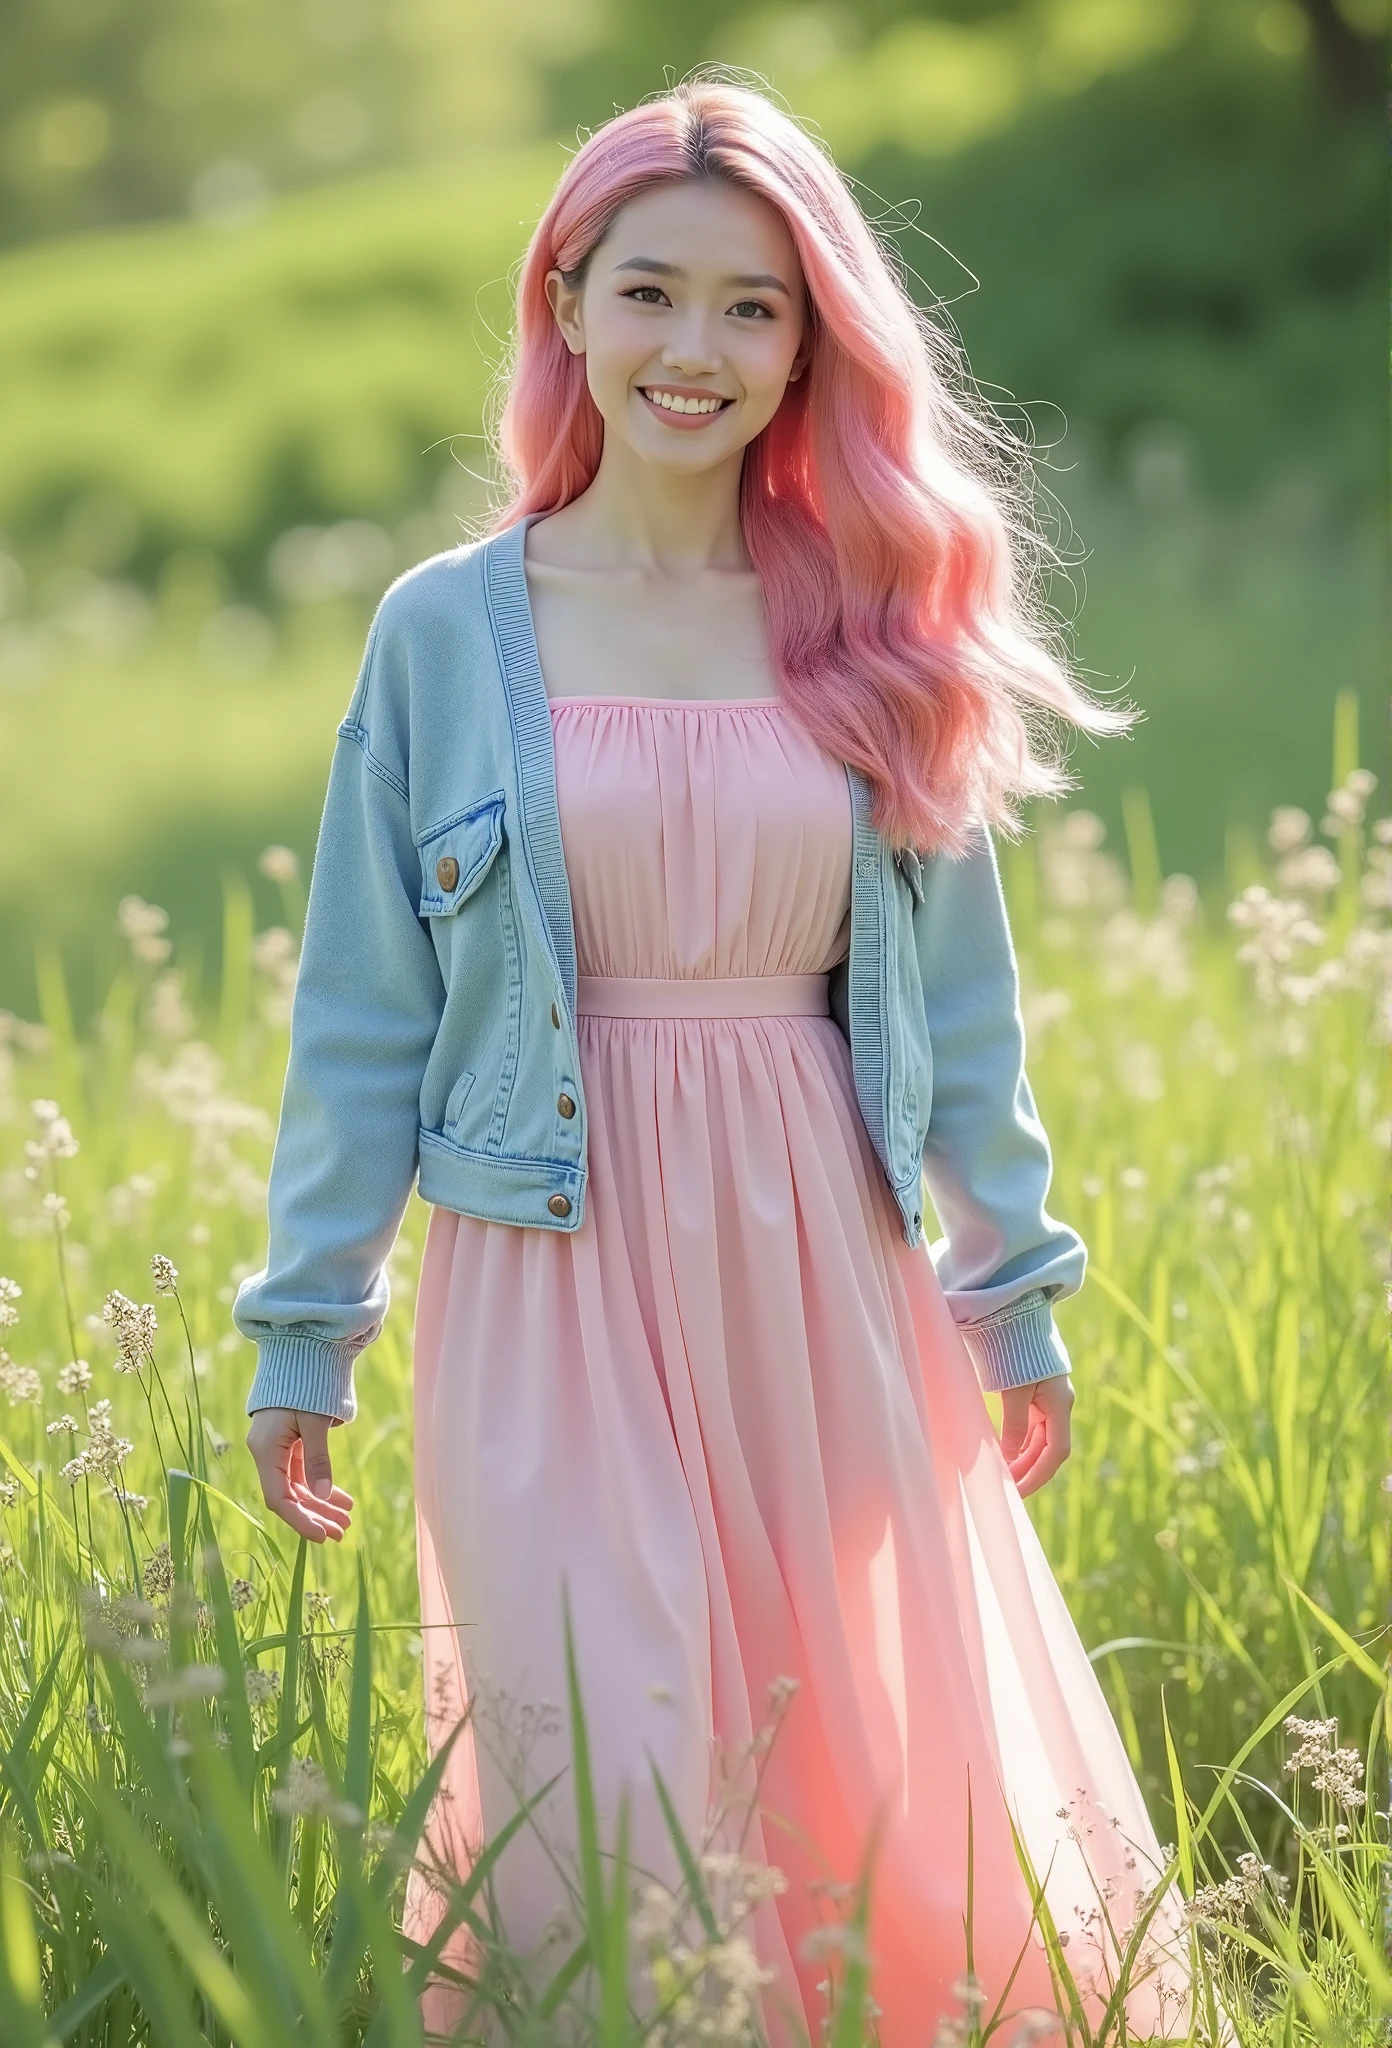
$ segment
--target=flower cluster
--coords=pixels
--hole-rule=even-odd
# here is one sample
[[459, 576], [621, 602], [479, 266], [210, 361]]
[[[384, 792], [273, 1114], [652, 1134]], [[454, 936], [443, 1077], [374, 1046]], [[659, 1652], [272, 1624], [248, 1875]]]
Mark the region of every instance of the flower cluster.
[[1285, 1766], [1288, 1774], [1309, 1770], [1311, 1785], [1348, 1812], [1360, 1808], [1366, 1803], [1366, 1793], [1362, 1788], [1363, 1762], [1357, 1750], [1336, 1748], [1338, 1719], [1307, 1721], [1291, 1715], [1284, 1724], [1288, 1739], [1296, 1745]]
[[1284, 1881], [1254, 1854], [1245, 1853], [1238, 1856], [1235, 1874], [1219, 1884], [1199, 1887], [1192, 1898], [1184, 1902], [1184, 1917], [1189, 1924], [1242, 1923], [1265, 1891], [1269, 1890], [1278, 1902]]
[[38, 1374], [33, 1368], [16, 1365], [4, 1351], [0, 1348], [0, 1389], [4, 1389], [9, 1405], [14, 1406], [24, 1403], [36, 1403], [42, 1398], [42, 1383]]
[[32, 1168], [38, 1168], [47, 1161], [75, 1157], [80, 1149], [69, 1123], [62, 1115], [58, 1103], [47, 1099], [36, 1099], [29, 1106], [41, 1133], [38, 1138], [25, 1141], [25, 1155]]
[[163, 1540], [155, 1549], [144, 1565], [142, 1579], [144, 1590], [151, 1600], [166, 1599], [172, 1594], [175, 1582], [174, 1568], [169, 1543]]
[[[11, 1406], [26, 1402], [36, 1402], [41, 1398], [42, 1386], [38, 1374], [33, 1369], [17, 1365], [4, 1347], [0, 1344], [0, 1388], [4, 1391]], [[22, 1296], [23, 1291], [19, 1284], [7, 1277], [0, 1276], [0, 1330], [12, 1328], [18, 1324], [19, 1312], [15, 1304]]]
[[118, 1350], [117, 1371], [139, 1374], [153, 1355], [153, 1340], [158, 1327], [156, 1313], [152, 1305], [147, 1304], [139, 1306], [114, 1289], [107, 1297], [102, 1309], [102, 1320], [114, 1331]]
[[129, 894], [121, 899], [117, 911], [117, 929], [129, 944], [134, 959], [144, 965], [162, 965], [171, 956], [172, 944], [165, 935], [169, 922], [168, 913], [161, 907], [147, 903], [137, 895]]
[[162, 1254], [154, 1254], [151, 1259], [150, 1264], [156, 1292], [163, 1295], [173, 1294], [177, 1286], [178, 1274], [177, 1269], [169, 1258]]
[[273, 1029], [289, 1028], [299, 965], [298, 947], [292, 933], [285, 927], [274, 926], [257, 934], [252, 947], [252, 964], [259, 984], [258, 1007], [262, 1020]]
[[291, 1761], [287, 1782], [271, 1793], [271, 1806], [279, 1812], [324, 1818], [341, 1825], [354, 1826], [362, 1824], [363, 1816], [358, 1806], [337, 1797], [321, 1766], [315, 1759], [295, 1757]]
[[114, 1433], [111, 1424], [111, 1401], [104, 1398], [92, 1404], [88, 1412], [90, 1434], [87, 1446], [60, 1468], [60, 1475], [74, 1485], [79, 1478], [93, 1474], [106, 1475], [118, 1474], [123, 1461], [133, 1451], [134, 1443]]
[[[1272, 812], [1267, 842], [1277, 858], [1275, 878], [1280, 895], [1260, 884], [1250, 885], [1227, 911], [1230, 922], [1250, 934], [1238, 951], [1238, 958], [1252, 967], [1258, 997], [1269, 1006], [1283, 1001], [1303, 1008], [1330, 990], [1365, 987], [1375, 976], [1385, 982], [1392, 963], [1392, 940], [1384, 926], [1364, 920], [1347, 931], [1340, 949], [1313, 960], [1307, 957], [1328, 943], [1329, 902], [1345, 871], [1330, 849], [1310, 843], [1311, 821], [1304, 811], [1285, 805]], [[1377, 783], [1370, 771], [1358, 769], [1330, 794], [1320, 831], [1339, 841], [1360, 840], [1367, 801]], [[1382, 819], [1375, 826], [1358, 892], [1361, 904], [1371, 918], [1392, 906], [1392, 824]]]
[[744, 2044], [757, 2014], [758, 1994], [777, 1974], [761, 1965], [743, 1924], [758, 1904], [787, 1888], [783, 1871], [746, 1859], [731, 1851], [707, 1850], [697, 1860], [717, 1931], [716, 1939], [691, 1940], [687, 1928], [692, 1906], [686, 1898], [653, 1881], [641, 1886], [630, 1921], [631, 1936], [648, 1954], [648, 1976], [666, 2009], [665, 2018], [649, 2038], [660, 2048], [693, 2042]]
[[211, 1047], [196, 1039], [180, 1044], [167, 1065], [142, 1052], [134, 1063], [133, 1078], [138, 1091], [157, 1103], [173, 1122], [186, 1126], [191, 1134], [189, 1194], [195, 1202], [221, 1206], [232, 1204], [251, 1214], [261, 1212], [265, 1198], [265, 1178], [237, 1153], [236, 1142], [246, 1136], [268, 1144], [274, 1133], [274, 1123], [261, 1107], [242, 1102], [222, 1091], [223, 1064]]

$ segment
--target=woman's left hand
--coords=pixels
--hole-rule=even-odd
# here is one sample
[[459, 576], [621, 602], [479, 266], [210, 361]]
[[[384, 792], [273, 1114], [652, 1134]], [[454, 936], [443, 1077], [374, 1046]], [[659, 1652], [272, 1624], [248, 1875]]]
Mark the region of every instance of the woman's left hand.
[[1071, 1453], [1070, 1413], [1075, 1396], [1070, 1375], [1058, 1374], [1035, 1383], [1002, 1391], [1003, 1422], [1000, 1448], [1021, 1497], [1041, 1488], [1052, 1477]]

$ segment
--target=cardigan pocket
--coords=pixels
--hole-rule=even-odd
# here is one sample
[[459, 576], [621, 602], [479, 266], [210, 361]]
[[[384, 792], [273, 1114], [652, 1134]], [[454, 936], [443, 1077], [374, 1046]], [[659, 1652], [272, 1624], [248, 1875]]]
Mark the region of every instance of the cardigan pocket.
[[415, 838], [421, 861], [421, 890], [418, 914], [423, 918], [453, 915], [477, 889], [500, 851], [503, 835], [504, 793], [498, 791], [426, 830]]

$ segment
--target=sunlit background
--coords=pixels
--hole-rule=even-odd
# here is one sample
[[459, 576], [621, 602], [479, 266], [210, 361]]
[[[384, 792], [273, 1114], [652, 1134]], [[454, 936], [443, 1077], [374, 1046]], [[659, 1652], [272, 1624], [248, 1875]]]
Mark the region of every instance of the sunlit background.
[[268, 913], [280, 902], [256, 855], [271, 842], [310, 858], [330, 751], [373, 604], [393, 574], [454, 541], [488, 501], [483, 405], [510, 326], [509, 274], [576, 135], [705, 59], [751, 68], [824, 136], [943, 319], [956, 324], [982, 388], [1037, 445], [1041, 515], [1070, 567], [1053, 588], [1085, 674], [1144, 708], [1135, 737], [1077, 749], [1082, 793], [1124, 858], [1124, 792], [1147, 789], [1164, 871], [1188, 870], [1218, 903], [1277, 802], [1318, 812], [1330, 783], [1331, 706], [1340, 688], [1361, 694], [1365, 763], [1383, 756], [1382, 561], [1384, 474], [1383, 0], [897, 0], [759, 9], [713, 0], [46, 0], [10, 0], [0, 63], [0, 1005], [36, 1014], [36, 951], [60, 956], [80, 1019], [123, 949], [116, 905], [132, 893], [164, 907], [190, 987], [216, 976], [228, 878], [246, 875]]

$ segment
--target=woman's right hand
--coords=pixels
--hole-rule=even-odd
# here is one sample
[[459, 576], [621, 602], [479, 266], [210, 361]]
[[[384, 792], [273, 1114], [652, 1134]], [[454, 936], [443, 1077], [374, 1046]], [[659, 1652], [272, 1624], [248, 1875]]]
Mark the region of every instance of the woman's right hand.
[[352, 1495], [333, 1484], [327, 1440], [332, 1418], [315, 1412], [273, 1407], [254, 1411], [246, 1440], [257, 1468], [266, 1505], [295, 1531], [313, 1542], [341, 1541], [351, 1516]]

